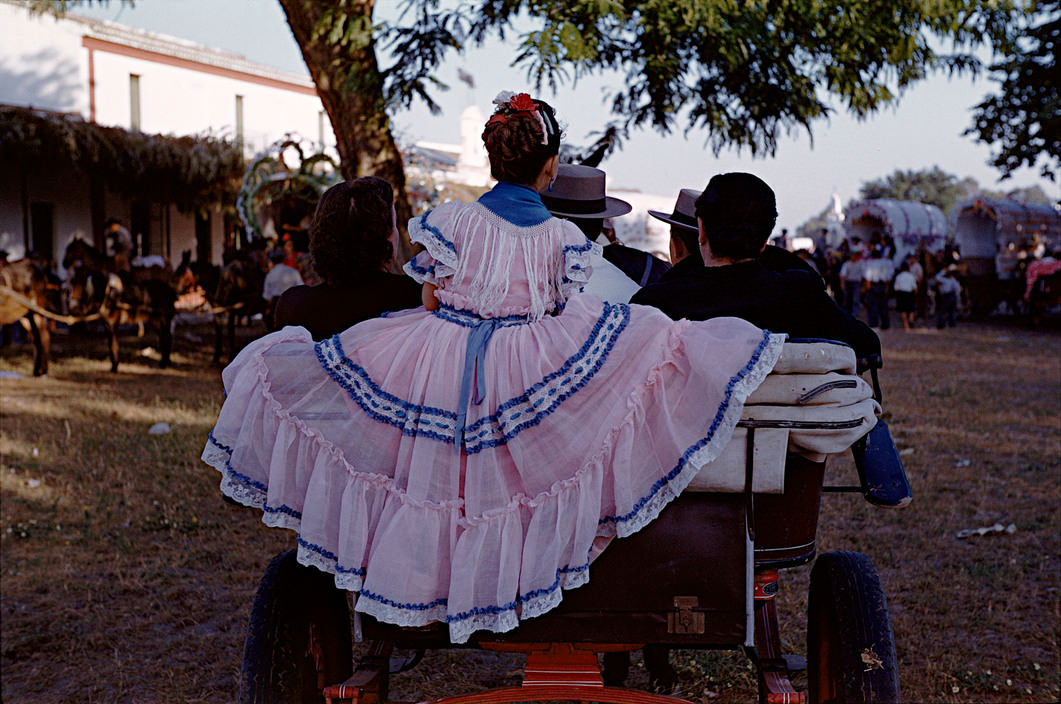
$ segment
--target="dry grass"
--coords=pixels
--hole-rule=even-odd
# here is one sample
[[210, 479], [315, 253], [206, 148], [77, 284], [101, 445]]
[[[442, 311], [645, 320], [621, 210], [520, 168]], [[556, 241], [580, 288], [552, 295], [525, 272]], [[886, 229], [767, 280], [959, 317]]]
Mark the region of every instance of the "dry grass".
[[[0, 556], [2, 698], [8, 702], [228, 702], [234, 699], [245, 624], [258, 577], [273, 554], [291, 546], [291, 533], [263, 528], [254, 513], [221, 502], [217, 474], [197, 459], [221, 398], [219, 375], [196, 346], [178, 337], [174, 370], [160, 371], [154, 361], [127, 350], [119, 375], [108, 374], [101, 346], [63, 338], [49, 378], [0, 379]], [[874, 558], [887, 591], [898, 647], [904, 696], [910, 702], [1052, 702], [1061, 698], [1058, 636], [1061, 458], [1061, 334], [970, 322], [953, 331], [885, 332], [885, 404], [916, 494], [915, 503], [901, 512], [875, 509], [851, 494], [824, 497], [818, 549], [859, 549]], [[517, 681], [519, 658], [465, 651], [431, 653], [419, 667], [395, 680], [395, 695], [413, 700]], [[745, 658], [738, 653], [696, 653], [673, 653], [685, 696], [704, 702], [754, 701], [754, 681]], [[808, 568], [783, 574], [781, 605], [784, 635], [793, 651], [802, 652]], [[30, 373], [28, 351], [4, 349], [0, 370]], [[1014, 523], [1017, 531], [958, 540], [959, 529]], [[831, 465], [831, 482], [846, 483], [853, 470], [845, 459]], [[169, 434], [147, 435], [156, 420], [173, 426]], [[644, 683], [644, 672], [634, 667], [631, 682]]]

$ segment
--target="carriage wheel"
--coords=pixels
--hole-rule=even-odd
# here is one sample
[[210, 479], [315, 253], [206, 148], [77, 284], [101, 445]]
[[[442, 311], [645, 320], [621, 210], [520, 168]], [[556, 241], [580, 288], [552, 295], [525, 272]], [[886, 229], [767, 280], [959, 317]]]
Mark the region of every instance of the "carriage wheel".
[[875, 567], [867, 556], [857, 552], [839, 551], [820, 555], [812, 569], [809, 598], [807, 644], [809, 697], [811, 704], [897, 704], [900, 699], [895, 645], [884, 593]]
[[276, 556], [265, 571], [256, 594], [245, 641], [239, 695], [239, 704], [298, 704], [323, 703], [323, 687], [345, 680], [352, 673], [352, 649], [348, 607], [345, 593], [335, 587], [332, 576], [314, 568], [298, 564], [295, 549]]

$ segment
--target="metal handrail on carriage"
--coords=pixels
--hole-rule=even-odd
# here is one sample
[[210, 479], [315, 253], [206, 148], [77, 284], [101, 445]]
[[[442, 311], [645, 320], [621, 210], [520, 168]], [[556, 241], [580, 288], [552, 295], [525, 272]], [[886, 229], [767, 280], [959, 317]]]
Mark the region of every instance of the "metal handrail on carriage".
[[[336, 588], [329, 574], [297, 564], [294, 550], [278, 555], [267, 569], [256, 597], [245, 644], [240, 703], [323, 701], [332, 704], [399, 704], [388, 699], [392, 650], [468, 647], [528, 654], [521, 685], [438, 699], [433, 704], [480, 704], [564, 700], [641, 704], [684, 703], [680, 698], [603, 684], [598, 653], [636, 650], [647, 644], [684, 649], [744, 649], [758, 671], [759, 701], [765, 704], [821, 704], [825, 702], [899, 702], [899, 687], [895, 648], [883, 589], [872, 562], [862, 553], [832, 552], [818, 556], [811, 574], [806, 660], [783, 653], [775, 603], [779, 571], [815, 560], [818, 511], [822, 490], [849, 491], [857, 487], [823, 487], [825, 461], [819, 452], [831, 442], [852, 445], [862, 495], [877, 506], [901, 507], [911, 500], [910, 488], [887, 426], [879, 419], [866, 434], [866, 415], [880, 412], [879, 359], [869, 360], [872, 388], [856, 374], [854, 352], [837, 342], [788, 342], [781, 360], [796, 358], [794, 363], [779, 362], [773, 374], [793, 396], [792, 407], [807, 409], [819, 402], [826, 412], [786, 412], [768, 390], [748, 400], [734, 436], [718, 461], [732, 469], [732, 487], [724, 491], [692, 484], [640, 532], [615, 542], [590, 566], [590, 583], [567, 593], [558, 607], [505, 633], [479, 632], [464, 646], [451, 646], [445, 624], [404, 629], [355, 613], [359, 640], [368, 641], [368, 649], [353, 667], [347, 595]], [[791, 684], [790, 673], [807, 668], [809, 691], [799, 691]], [[825, 404], [831, 399], [862, 399], [834, 415]], [[630, 565], [652, 582], [631, 578]]]

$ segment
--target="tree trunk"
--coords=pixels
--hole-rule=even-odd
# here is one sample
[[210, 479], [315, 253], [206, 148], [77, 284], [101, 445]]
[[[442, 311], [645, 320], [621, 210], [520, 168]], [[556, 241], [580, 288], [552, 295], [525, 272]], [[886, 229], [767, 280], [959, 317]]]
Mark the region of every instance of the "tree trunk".
[[[346, 26], [362, 20], [370, 28], [375, 0], [279, 0], [335, 133], [343, 178], [348, 179], [371, 175], [386, 179], [394, 188], [396, 214], [404, 245], [408, 248], [406, 225], [412, 214], [408, 200], [402, 159], [391, 132], [383, 94], [383, 82], [379, 70], [371, 31], [366, 31], [362, 40], [332, 42], [328, 40], [328, 28], [321, 23], [327, 12], [346, 16]], [[323, 30], [320, 37], [314, 39], [314, 32], [320, 26]]]

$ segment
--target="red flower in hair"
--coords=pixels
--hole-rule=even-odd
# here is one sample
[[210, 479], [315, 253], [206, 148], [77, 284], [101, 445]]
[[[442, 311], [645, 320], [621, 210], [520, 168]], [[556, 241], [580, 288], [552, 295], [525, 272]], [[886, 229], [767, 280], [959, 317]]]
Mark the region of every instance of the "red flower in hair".
[[509, 105], [513, 110], [520, 111], [525, 111], [532, 112], [536, 110], [537, 106], [531, 97], [526, 93], [520, 93], [509, 100]]

